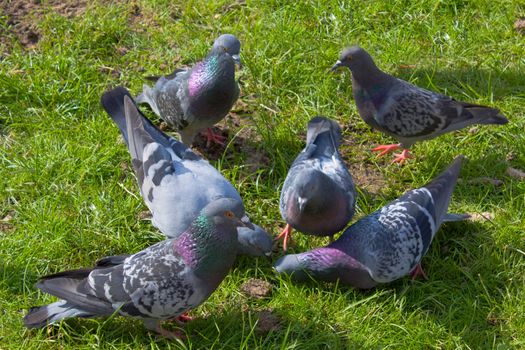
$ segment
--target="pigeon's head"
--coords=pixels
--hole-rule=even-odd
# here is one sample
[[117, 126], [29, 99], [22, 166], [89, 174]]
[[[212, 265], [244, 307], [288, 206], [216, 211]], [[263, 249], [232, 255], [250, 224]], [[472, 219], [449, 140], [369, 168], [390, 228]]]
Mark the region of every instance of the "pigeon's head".
[[245, 214], [243, 203], [240, 200], [231, 198], [220, 198], [209, 203], [206, 207], [202, 209], [201, 214], [208, 218], [217, 228], [219, 226], [224, 227], [224, 226], [233, 228], [240, 227], [247, 227], [253, 229], [253, 225]]
[[234, 35], [230, 34], [223, 34], [216, 39], [213, 44], [211, 51], [211, 53], [219, 53], [224, 51], [228, 53], [233, 59], [236, 64], [241, 65], [240, 54], [240, 46], [241, 46], [240, 42]]
[[251, 229], [247, 227], [240, 227], [237, 229], [238, 235], [239, 249], [239, 253], [242, 254], [252, 256], [271, 256], [272, 250], [272, 240], [267, 232], [257, 225], [253, 225], [255, 229]]
[[357, 71], [367, 71], [375, 67], [375, 64], [371, 56], [365, 50], [358, 46], [352, 46], [343, 50], [339, 58], [335, 64], [331, 67], [331, 71], [334, 71], [341, 67], [348, 67], [352, 72]]
[[305, 267], [302, 262], [299, 258], [301, 254], [291, 254], [280, 257], [274, 265], [274, 267], [277, 273], [289, 275], [293, 280], [298, 282], [305, 281], [309, 279], [309, 275]]

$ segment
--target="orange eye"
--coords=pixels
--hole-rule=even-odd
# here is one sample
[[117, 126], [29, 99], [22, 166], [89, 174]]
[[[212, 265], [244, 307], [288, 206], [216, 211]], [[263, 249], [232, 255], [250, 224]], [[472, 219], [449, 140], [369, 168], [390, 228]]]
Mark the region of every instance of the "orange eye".
[[231, 211], [226, 211], [225, 214], [226, 217], [231, 219], [235, 217], [235, 214]]

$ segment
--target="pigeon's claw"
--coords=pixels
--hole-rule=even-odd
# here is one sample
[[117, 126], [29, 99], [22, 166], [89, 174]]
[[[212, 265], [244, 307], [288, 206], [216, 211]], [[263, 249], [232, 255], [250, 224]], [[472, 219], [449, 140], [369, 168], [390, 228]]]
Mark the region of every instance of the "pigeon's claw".
[[206, 147], [210, 147], [211, 143], [216, 143], [222, 146], [226, 145], [225, 144], [226, 137], [222, 136], [223, 135], [215, 134], [212, 129], [213, 128], [207, 128], [206, 133], [207, 142], [206, 143]]
[[389, 145], [380, 145], [372, 149], [373, 152], [381, 152], [376, 156], [379, 157], [380, 157], [388, 153], [399, 149], [400, 147], [401, 149], [401, 144], [391, 144]]
[[287, 251], [288, 246], [288, 242], [291, 237], [292, 227], [288, 224], [287, 223], [285, 227], [275, 240], [276, 241], [281, 240], [279, 239], [283, 238], [283, 251]]
[[395, 154], [395, 159], [391, 162], [393, 163], [397, 163], [401, 164], [408, 159], [412, 158], [413, 157], [409, 155], [409, 151], [406, 149], [405, 149], [399, 154]]
[[412, 279], [413, 280], [418, 279], [416, 278], [421, 277], [425, 280], [428, 280], [428, 278], [422, 267], [420, 263], [418, 263], [416, 267], [410, 272]]

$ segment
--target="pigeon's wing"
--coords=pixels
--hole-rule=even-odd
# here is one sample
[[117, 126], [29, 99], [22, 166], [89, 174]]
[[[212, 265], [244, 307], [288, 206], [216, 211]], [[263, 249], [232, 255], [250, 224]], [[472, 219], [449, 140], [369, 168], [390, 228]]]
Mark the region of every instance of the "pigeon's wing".
[[423, 89], [401, 80], [397, 80], [397, 84], [390, 88], [391, 92], [376, 115], [376, 122], [386, 131], [403, 139], [421, 139], [432, 138], [447, 132], [460, 129], [466, 126], [474, 124], [503, 124], [507, 122], [506, 118], [500, 114], [498, 110], [488, 107], [457, 101], [447, 96], [439, 94]]
[[123, 265], [123, 288], [130, 297], [130, 301], [123, 304], [120, 309], [123, 313], [133, 316], [138, 315], [154, 318], [167, 318], [172, 317], [200, 304], [205, 297], [200, 291], [198, 283], [192, 271], [192, 258], [187, 254], [183, 254], [177, 249], [175, 239], [160, 242], [128, 258]]

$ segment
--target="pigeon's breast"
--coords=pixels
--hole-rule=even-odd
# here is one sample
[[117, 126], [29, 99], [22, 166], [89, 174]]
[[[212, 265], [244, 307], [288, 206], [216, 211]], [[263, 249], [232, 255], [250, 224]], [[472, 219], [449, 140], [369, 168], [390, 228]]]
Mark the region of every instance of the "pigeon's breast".
[[348, 207], [349, 205], [347, 196], [340, 192], [336, 196], [328, 201], [324, 201], [323, 205], [317, 205], [313, 203], [306, 203], [302, 213], [299, 207], [297, 197], [294, 191], [288, 196], [286, 216], [285, 220], [295, 229], [304, 233], [320, 236], [329, 236], [338, 232], [344, 228], [350, 219]]

